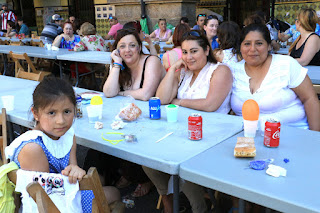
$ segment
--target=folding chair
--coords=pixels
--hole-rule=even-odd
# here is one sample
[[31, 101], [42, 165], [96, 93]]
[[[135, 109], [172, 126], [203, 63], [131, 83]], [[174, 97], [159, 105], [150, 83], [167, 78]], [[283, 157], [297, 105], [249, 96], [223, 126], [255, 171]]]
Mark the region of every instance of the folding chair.
[[44, 77], [45, 76], [43, 72], [40, 71], [39, 73], [35, 73], [27, 72], [20, 70], [19, 70], [16, 77], [19, 78], [21, 78], [31, 80], [38, 81], [42, 81]]
[[21, 41], [10, 41], [9, 45], [16, 46], [22, 46], [25, 44]]
[[[22, 65], [20, 64], [19, 60], [23, 60], [27, 62], [28, 67], [27, 72], [29, 72], [30, 74], [31, 71], [36, 74], [38, 74], [41, 72], [36, 69], [28, 55], [25, 53], [21, 54], [13, 53], [11, 50], [9, 53], [10, 59], [11, 57], [15, 64], [15, 76], [17, 76], [18, 72], [21, 71], [26, 71]], [[51, 74], [51, 72], [41, 71], [43, 76], [42, 78], [47, 75]], [[40, 80], [42, 80], [41, 78]]]
[[44, 47], [44, 45], [42, 41], [43, 40], [37, 41], [31, 40], [30, 43], [31, 46]]
[[8, 162], [5, 156], [4, 150], [7, 146], [7, 120], [6, 109], [4, 108], [2, 108], [2, 114], [0, 116], [0, 125], [2, 129], [2, 135], [0, 137], [0, 142], [1, 154], [2, 160], [1, 165], [4, 164], [8, 163]]

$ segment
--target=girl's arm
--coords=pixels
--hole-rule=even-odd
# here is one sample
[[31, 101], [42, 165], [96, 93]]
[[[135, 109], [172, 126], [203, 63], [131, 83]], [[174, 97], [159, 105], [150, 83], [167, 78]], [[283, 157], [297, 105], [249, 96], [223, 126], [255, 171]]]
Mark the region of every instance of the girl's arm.
[[167, 73], [164, 78], [161, 82], [158, 88], [156, 93], [156, 97], [159, 97], [161, 101], [161, 104], [169, 104], [177, 95], [179, 83], [180, 71], [176, 72], [177, 69], [181, 69], [182, 67], [186, 68], [187, 67], [183, 60], [181, 59], [180, 59], [170, 67]]
[[150, 35], [151, 38], [155, 38], [156, 36], [155, 31], [153, 31]]
[[221, 65], [214, 71], [210, 83], [210, 87], [207, 95], [205, 99], [174, 99], [172, 103], [177, 104], [181, 106], [190, 108], [198, 110], [210, 112], [215, 111], [220, 107], [229, 93], [232, 87], [233, 78], [230, 70], [227, 66]]
[[313, 88], [312, 83], [309, 77], [307, 76], [306, 76], [302, 83], [297, 87], [292, 89], [297, 95], [301, 101], [304, 106], [308, 121], [310, 130], [320, 131], [320, 104], [317, 96]]
[[48, 160], [41, 146], [35, 143], [28, 143], [23, 147], [18, 156], [18, 160], [20, 163], [21, 169], [31, 171], [45, 172], [49, 172], [49, 165]]
[[303, 66], [304, 66], [308, 65], [318, 51], [319, 51], [320, 47], [320, 40], [319, 36], [315, 35], [311, 35], [307, 41], [305, 45], [304, 49], [300, 58], [296, 58], [297, 61]]
[[75, 135], [73, 138], [73, 145], [71, 149], [70, 154], [69, 165], [60, 173], [63, 173], [61, 174], [69, 177], [69, 182], [72, 183], [76, 183], [78, 179], [80, 182], [86, 173], [86, 172], [77, 165], [76, 154], [76, 144]]
[[121, 66], [117, 64], [122, 64], [122, 59], [117, 49], [115, 51], [114, 49], [111, 55], [111, 56], [115, 64], [114, 64], [109, 72], [108, 78], [107, 79], [103, 87], [103, 91], [106, 97], [112, 97], [117, 96], [120, 90], [119, 77], [121, 70]]
[[158, 57], [152, 56], [150, 56], [147, 61], [146, 63], [144, 76], [143, 87], [135, 90], [128, 90], [119, 93], [120, 95], [127, 96], [129, 95], [136, 99], [140, 100], [145, 101], [149, 100], [151, 97], [155, 95], [156, 91], [161, 80], [165, 74], [165, 71]]

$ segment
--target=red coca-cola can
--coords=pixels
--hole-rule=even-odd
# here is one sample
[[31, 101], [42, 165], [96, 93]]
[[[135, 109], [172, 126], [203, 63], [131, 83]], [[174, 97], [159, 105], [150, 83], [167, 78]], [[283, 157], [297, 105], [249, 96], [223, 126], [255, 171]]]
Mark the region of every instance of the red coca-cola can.
[[202, 138], [202, 118], [200, 114], [196, 113], [192, 113], [188, 118], [188, 138], [191, 140], [201, 140]]
[[269, 118], [271, 119], [267, 119], [267, 120], [265, 123], [264, 141], [264, 145], [268, 147], [277, 147], [279, 146], [280, 134], [280, 129], [281, 125], [279, 120], [274, 118]]

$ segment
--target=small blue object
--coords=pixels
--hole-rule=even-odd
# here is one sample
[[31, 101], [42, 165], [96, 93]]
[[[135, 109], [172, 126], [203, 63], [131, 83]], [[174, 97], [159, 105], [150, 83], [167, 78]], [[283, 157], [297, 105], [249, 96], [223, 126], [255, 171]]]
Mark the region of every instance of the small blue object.
[[290, 162], [288, 161], [290, 160], [286, 158], [285, 157], [283, 161], [286, 163]]
[[249, 165], [250, 165], [250, 168], [257, 170], [261, 170], [265, 169], [266, 165], [266, 161], [261, 160], [257, 160], [255, 161], [251, 161]]
[[122, 68], [120, 69], [123, 70], [126, 68], [123, 66], [123, 64], [118, 63], [114, 62], [113, 65], [118, 65]]

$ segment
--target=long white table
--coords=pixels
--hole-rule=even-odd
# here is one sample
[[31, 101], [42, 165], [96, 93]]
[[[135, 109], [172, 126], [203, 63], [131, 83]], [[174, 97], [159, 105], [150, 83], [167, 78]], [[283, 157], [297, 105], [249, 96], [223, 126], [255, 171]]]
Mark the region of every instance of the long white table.
[[[282, 212], [295, 213], [299, 213], [320, 212], [320, 203], [318, 197], [320, 193], [320, 166], [319, 161], [320, 139], [320, 133], [286, 126], [281, 127], [280, 146], [277, 148], [268, 148], [263, 145], [263, 136], [255, 136], [256, 156], [254, 159], [250, 158], [234, 158], [233, 152], [238, 136], [243, 136], [243, 132], [238, 134], [194, 157], [181, 164], [179, 173], [180, 177], [203, 186], [217, 190]], [[267, 175], [265, 170], [255, 170], [247, 168], [251, 160], [274, 158], [274, 164], [282, 167], [287, 170], [287, 176], [277, 178]], [[283, 162], [284, 158], [289, 159], [289, 163]]]
[[0, 37], [1, 40], [4, 41], [14, 41], [12, 42], [23, 41], [21, 42], [26, 43], [31, 42], [31, 40], [36, 41], [34, 42], [38, 42], [42, 39], [25, 38], [21, 39], [13, 37], [14, 38], [4, 37]]
[[320, 66], [313, 66], [309, 65], [311, 66], [307, 66], [305, 67], [309, 70], [308, 71], [307, 73], [311, 80], [313, 84], [320, 84]]
[[62, 49], [61, 47], [58, 51], [47, 50], [43, 47], [27, 46], [18, 46], [4, 45], [0, 45], [0, 53], [7, 54], [11, 51], [14, 53], [20, 54], [27, 53], [27, 54], [29, 57], [33, 57], [49, 59], [57, 59], [57, 56], [63, 54], [70, 54], [73, 52], [66, 49]]
[[[203, 139], [199, 141], [192, 141], [188, 139], [187, 128], [187, 121], [190, 114], [198, 111], [186, 108], [179, 108], [178, 123], [167, 123], [165, 108], [161, 105], [162, 114], [162, 118], [158, 120], [150, 120], [149, 115], [148, 102], [138, 101], [135, 102], [142, 111], [142, 115], [138, 120], [128, 123], [125, 128], [117, 131], [113, 131], [110, 126], [120, 109], [120, 105], [127, 98], [121, 97], [107, 98], [103, 97], [103, 117], [102, 121], [104, 125], [103, 129], [96, 130], [93, 124], [89, 124], [85, 106], [83, 106], [83, 118], [76, 119], [74, 125], [77, 143], [126, 160], [158, 170], [173, 175], [175, 180], [178, 180], [179, 168], [181, 163], [234, 135], [242, 130], [242, 118], [240, 117], [216, 113], [200, 112], [203, 118]], [[8, 118], [10, 122], [25, 126], [32, 127], [31, 116], [28, 112], [32, 102], [32, 95], [33, 89], [37, 83], [30, 83], [30, 86], [23, 89], [15, 89], [16, 78], [13, 78], [0, 76], [0, 85], [4, 82], [8, 82], [6, 91], [4, 95], [10, 94], [15, 96], [15, 110], [8, 113]], [[119, 132], [127, 134], [136, 134], [138, 141], [137, 143], [120, 142], [116, 146], [102, 139], [102, 133]], [[172, 135], [158, 143], [154, 143], [169, 132], [173, 132]], [[75, 88], [76, 92], [79, 93], [87, 90], [79, 88]], [[110, 135], [105, 135], [106, 138], [113, 138], [116, 136]], [[177, 183], [174, 188], [176, 193], [178, 189]], [[1, 102], [0, 107], [3, 107]]]

